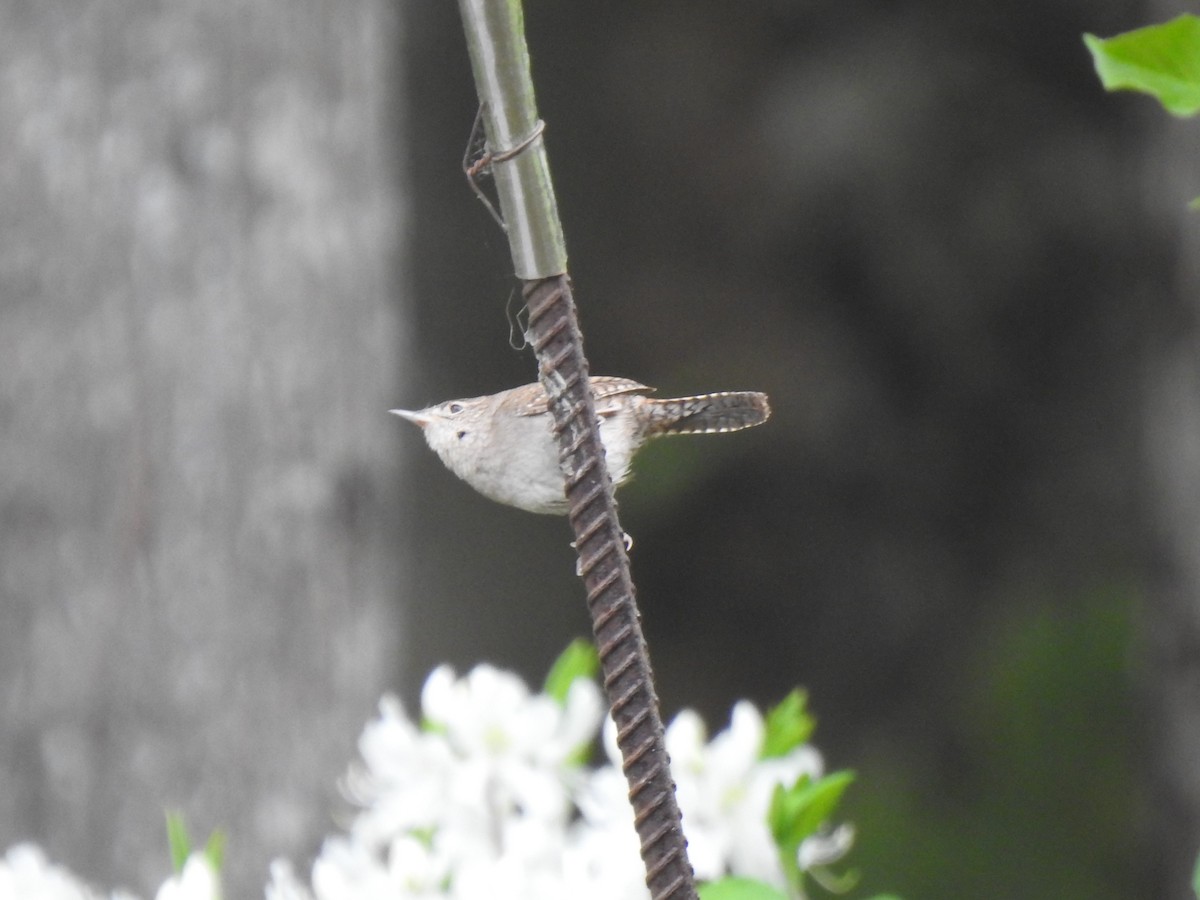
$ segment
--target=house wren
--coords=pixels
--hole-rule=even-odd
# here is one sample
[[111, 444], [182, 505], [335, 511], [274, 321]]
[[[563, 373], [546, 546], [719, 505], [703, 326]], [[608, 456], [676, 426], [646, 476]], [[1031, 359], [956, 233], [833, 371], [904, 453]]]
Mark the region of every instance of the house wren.
[[[449, 401], [417, 411], [390, 410], [420, 427], [428, 444], [453, 473], [490, 499], [536, 513], [566, 514], [565, 477], [553, 431], [548, 397], [539, 382], [485, 396]], [[764, 423], [771, 414], [765, 394], [754, 392], [722, 392], [675, 399], [655, 399], [647, 396], [653, 389], [626, 378], [595, 376], [590, 378], [609, 472], [616, 486], [629, 479], [632, 456], [648, 438], [670, 434], [714, 433], [734, 431]]]

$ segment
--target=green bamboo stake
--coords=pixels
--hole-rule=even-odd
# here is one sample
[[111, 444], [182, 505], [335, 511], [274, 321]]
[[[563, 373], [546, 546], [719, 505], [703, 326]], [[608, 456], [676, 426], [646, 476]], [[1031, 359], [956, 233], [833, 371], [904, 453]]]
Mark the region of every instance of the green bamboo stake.
[[528, 51], [525, 43], [522, 7], [519, 1], [461, 0], [460, 6], [490, 149], [493, 157], [492, 170], [517, 278], [528, 280], [566, 274], [567, 266], [565, 243], [552, 184], [541, 123], [537, 115]]

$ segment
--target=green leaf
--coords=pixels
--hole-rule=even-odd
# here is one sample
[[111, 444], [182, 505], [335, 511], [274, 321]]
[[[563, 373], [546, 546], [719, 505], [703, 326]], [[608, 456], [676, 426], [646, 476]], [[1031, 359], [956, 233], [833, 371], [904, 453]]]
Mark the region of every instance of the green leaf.
[[[191, 839], [188, 833], [182, 814], [176, 811], [166, 811], [166, 822], [169, 852], [173, 871], [176, 875], [181, 874], [186, 863], [193, 851]], [[222, 866], [226, 841], [226, 835], [216, 828], [208, 838], [203, 852], [214, 872], [219, 873]]]
[[570, 643], [553, 664], [546, 678], [543, 691], [560, 704], [564, 704], [569, 690], [574, 681], [580, 678], [594, 679], [599, 669], [598, 656], [591, 642], [585, 639], [579, 638]]
[[420, 731], [432, 734], [446, 734], [448, 730], [445, 724], [434, 721], [422, 715], [420, 723]]
[[726, 878], [700, 885], [698, 891], [700, 900], [787, 900], [787, 895], [774, 886], [746, 878]]
[[1200, 858], [1198, 858], [1196, 865], [1193, 871], [1192, 880], [1192, 889], [1200, 899]]
[[854, 773], [847, 769], [829, 775], [815, 782], [807, 775], [802, 775], [790, 789], [777, 785], [768, 814], [768, 822], [775, 840], [784, 855], [792, 855], [803, 840], [816, 832], [822, 824], [829, 820], [846, 789], [854, 780]]
[[1110, 91], [1125, 89], [1143, 92], [1155, 96], [1168, 112], [1179, 117], [1193, 116], [1200, 111], [1200, 17], [1184, 14], [1166, 23], [1142, 28], [1106, 39], [1085, 33], [1083, 40], [1093, 57], [1094, 65], [1104, 87]]
[[224, 832], [219, 829], [215, 829], [210, 835], [203, 851], [214, 873], [220, 873], [222, 868], [227, 840]]
[[175, 811], [166, 811], [166, 826], [170, 859], [173, 871], [177, 874], [181, 873], [191, 851], [191, 842], [182, 815]]
[[807, 694], [799, 689], [795, 689], [777, 705], [769, 711], [766, 718], [764, 740], [761, 757], [765, 759], [784, 756], [796, 747], [806, 742], [815, 728], [815, 720], [806, 710]]

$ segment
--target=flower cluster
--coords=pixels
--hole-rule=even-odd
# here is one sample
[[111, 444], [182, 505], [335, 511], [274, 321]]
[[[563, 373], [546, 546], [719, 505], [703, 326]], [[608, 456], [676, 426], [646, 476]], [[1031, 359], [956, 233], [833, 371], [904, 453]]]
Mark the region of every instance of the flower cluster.
[[[327, 839], [306, 881], [284, 860], [271, 864], [266, 900], [362, 900], [379, 897], [419, 900], [470, 900], [483, 896], [500, 900], [644, 900], [648, 894], [612, 724], [595, 681], [574, 674], [535, 694], [516, 676], [482, 664], [460, 679], [448, 666], [436, 669], [423, 685], [420, 722], [409, 719], [397, 699], [386, 696], [358, 742], [361, 759], [347, 773], [342, 789], [357, 810], [345, 833]], [[676, 717], [665, 734], [692, 862], [702, 882], [733, 875], [783, 887], [798, 874], [817, 870], [844, 854], [852, 838], [849, 828], [805, 830], [786, 843], [788, 800], [827, 784], [820, 755], [806, 740], [812, 720], [797, 728], [803, 700], [797, 699], [798, 711], [782, 728], [746, 701], [735, 705], [729, 727], [709, 741], [700, 716], [687, 710]], [[21, 844], [0, 860], [0, 896], [97, 900], [101, 897], [47, 862], [36, 848]], [[156, 900], [219, 900], [219, 884], [203, 854], [196, 853], [159, 891]], [[609, 762], [594, 769], [585, 764], [605, 721], [603, 745]], [[135, 900], [128, 895], [111, 894], [112, 900]]]
[[[51, 863], [40, 848], [31, 844], [24, 843], [11, 846], [0, 860], [0, 898], [36, 898], [40, 900], [100, 900], [104, 896], [78, 880], [68, 871]], [[136, 900], [132, 896], [118, 892], [113, 892], [110, 900]]]
[[[361, 809], [346, 835], [329, 839], [312, 868], [311, 890], [284, 863], [275, 865], [267, 892], [269, 900], [341, 900], [376, 896], [462, 900], [469, 898], [643, 900], [648, 894], [611, 720], [604, 717], [600, 690], [590, 678], [575, 678], [560, 703], [546, 693], [534, 694], [514, 675], [482, 665], [460, 680], [446, 666], [432, 672], [421, 695], [421, 726], [406, 718], [398, 701], [387, 697], [358, 742], [363, 763], [352, 768], [345, 782], [346, 793]], [[703, 722], [695, 712], [683, 711], [668, 727], [666, 737], [692, 862], [699, 880], [713, 880], [732, 874], [783, 886], [786, 878], [768, 816], [777, 787], [790, 787], [804, 776], [815, 783], [824, 773], [820, 754], [804, 742], [780, 755], [764, 758], [766, 723], [756, 707], [744, 700], [734, 707], [730, 727], [708, 742]], [[847, 851], [852, 835], [846, 826], [808, 836], [800, 845], [797, 864], [801, 870], [826, 865]], [[603, 719], [607, 764], [591, 770], [582, 763]]]

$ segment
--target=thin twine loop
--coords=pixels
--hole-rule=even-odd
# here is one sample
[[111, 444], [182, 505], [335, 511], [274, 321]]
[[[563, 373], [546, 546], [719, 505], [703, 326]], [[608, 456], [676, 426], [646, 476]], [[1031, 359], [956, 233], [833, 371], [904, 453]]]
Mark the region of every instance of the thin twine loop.
[[515, 287], [510, 293], [505, 305], [505, 313], [509, 326], [509, 345], [513, 350], [521, 351], [529, 346], [529, 337], [527, 332], [529, 312], [524, 302], [513, 312], [513, 301], [517, 294]]
[[502, 230], [507, 233], [508, 229], [500, 214], [479, 185], [476, 179], [489, 173], [494, 164], [510, 161], [532, 146], [544, 133], [546, 125], [544, 120], [538, 119], [529, 133], [516, 144], [508, 149], [492, 151], [486, 149], [486, 137], [483, 133], [483, 122], [484, 104], [480, 104], [476, 114], [463, 158], [462, 167], [471, 189], [482, 203]]

